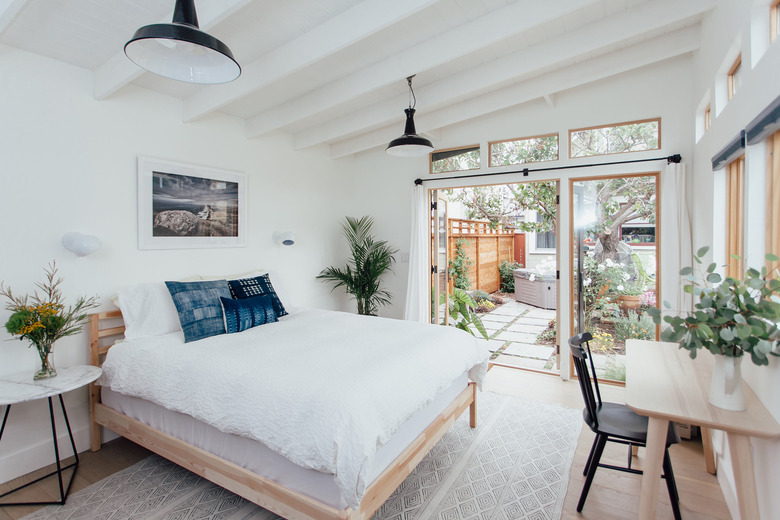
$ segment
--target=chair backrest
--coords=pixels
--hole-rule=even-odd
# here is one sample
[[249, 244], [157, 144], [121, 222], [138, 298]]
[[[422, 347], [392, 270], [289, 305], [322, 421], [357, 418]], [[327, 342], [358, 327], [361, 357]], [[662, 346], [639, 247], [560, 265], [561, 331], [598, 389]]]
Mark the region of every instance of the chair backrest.
[[[569, 345], [584, 401], [589, 415], [595, 426], [598, 427], [596, 410], [602, 403], [600, 392], [590, 349], [589, 342], [592, 338], [591, 333], [585, 332], [569, 338]], [[590, 371], [587, 361], [590, 357]], [[587, 347], [587, 353], [584, 351]]]

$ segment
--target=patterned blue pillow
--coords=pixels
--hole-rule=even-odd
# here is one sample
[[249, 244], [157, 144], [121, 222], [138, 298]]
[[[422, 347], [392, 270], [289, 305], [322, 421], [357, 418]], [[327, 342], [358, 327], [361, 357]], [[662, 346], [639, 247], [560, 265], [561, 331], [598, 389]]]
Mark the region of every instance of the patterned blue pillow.
[[240, 332], [261, 325], [278, 321], [276, 314], [273, 308], [271, 296], [266, 294], [243, 299], [232, 299], [221, 297], [220, 300], [223, 308], [225, 328], [229, 334]]
[[185, 343], [216, 335], [225, 333], [224, 322], [220, 297], [230, 297], [230, 290], [226, 280], [218, 280], [214, 281], [192, 282], [165, 282], [177, 309], [181, 326], [184, 333]]
[[252, 278], [245, 278], [228, 281], [231, 294], [234, 299], [243, 299], [255, 296], [266, 295], [270, 295], [275, 313], [279, 318], [288, 314], [276, 293], [271, 282], [268, 273]]

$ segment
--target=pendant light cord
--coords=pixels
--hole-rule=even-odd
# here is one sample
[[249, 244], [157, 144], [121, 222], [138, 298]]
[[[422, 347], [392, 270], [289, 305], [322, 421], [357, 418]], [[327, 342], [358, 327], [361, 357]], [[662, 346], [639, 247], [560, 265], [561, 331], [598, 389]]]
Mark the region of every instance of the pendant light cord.
[[[413, 90], [412, 85], [412, 79], [417, 75], [412, 75], [406, 78], [408, 83], [410, 93], [409, 102], [409, 108], [413, 108], [412, 109], [416, 107], [416, 97]], [[412, 105], [412, 100], [414, 100], [414, 102]]]

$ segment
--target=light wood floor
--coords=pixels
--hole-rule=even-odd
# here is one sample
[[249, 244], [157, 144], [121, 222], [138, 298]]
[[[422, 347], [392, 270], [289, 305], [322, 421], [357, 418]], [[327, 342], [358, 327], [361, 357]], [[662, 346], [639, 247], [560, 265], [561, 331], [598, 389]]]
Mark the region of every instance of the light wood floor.
[[[589, 520], [621, 520], [636, 518], [641, 477], [602, 468], [598, 469], [582, 514], [576, 512], [576, 506], [584, 479], [582, 471], [594, 437], [591, 431], [584, 424], [576, 452], [564, 505], [562, 520], [580, 519]], [[679, 445], [671, 446], [671, 456], [680, 495], [682, 516], [684, 520], [730, 519], [717, 479], [706, 472], [700, 441], [684, 441]], [[490, 371], [484, 390], [580, 409], [583, 405], [577, 381], [565, 382], [554, 376], [494, 366]], [[80, 466], [73, 484], [73, 493], [148, 456], [150, 452], [124, 439], [118, 439], [104, 445], [100, 451], [95, 453], [85, 452], [80, 455]], [[54, 499], [58, 497], [56, 478], [50, 478], [17, 494], [14, 501], [27, 500]], [[0, 520], [16, 520], [36, 510], [36, 507], [0, 507]], [[673, 519], [665, 485], [661, 485], [657, 520]], [[609, 445], [603, 459], [624, 466], [627, 447]], [[623, 402], [624, 388], [604, 385], [601, 390], [605, 400]], [[0, 485], [0, 493], [18, 485], [33, 480], [49, 468]], [[644, 449], [640, 451], [632, 464], [641, 469]]]

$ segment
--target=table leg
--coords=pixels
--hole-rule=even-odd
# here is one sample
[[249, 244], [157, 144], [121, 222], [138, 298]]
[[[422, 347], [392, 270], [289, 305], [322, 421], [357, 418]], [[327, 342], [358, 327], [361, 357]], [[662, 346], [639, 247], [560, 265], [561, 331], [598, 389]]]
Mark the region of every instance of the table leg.
[[665, 447], [666, 439], [669, 425], [669, 421], [661, 418], [649, 417], [645, 464], [642, 477], [639, 510], [639, 520], [654, 520], [655, 518]]
[[736, 491], [741, 519], [760, 519], [756, 490], [756, 485], [752, 453], [749, 436], [733, 433], [727, 433], [731, 460], [734, 473]]
[[713, 475], [716, 475], [716, 464], [712, 442], [712, 436], [710, 428], [701, 426], [700, 428], [703, 447], [703, 452], [705, 460], [705, 465], [707, 472]]

